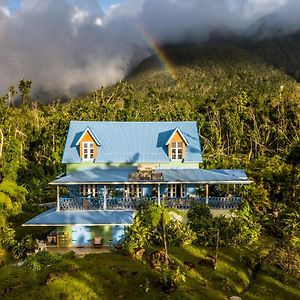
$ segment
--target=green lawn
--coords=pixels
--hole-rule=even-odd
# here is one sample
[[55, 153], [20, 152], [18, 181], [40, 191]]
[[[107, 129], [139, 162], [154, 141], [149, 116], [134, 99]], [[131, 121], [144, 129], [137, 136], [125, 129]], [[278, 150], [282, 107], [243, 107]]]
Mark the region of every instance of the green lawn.
[[[35, 272], [22, 267], [18, 268], [7, 265], [0, 268], [0, 299], [110, 299], [138, 299], [142, 300], [151, 299], [227, 299], [233, 295], [238, 295], [245, 299], [300, 299], [300, 290], [299, 281], [293, 278], [283, 277], [280, 273], [262, 268], [255, 280], [251, 280], [253, 272], [242, 263], [240, 257], [243, 253], [231, 248], [220, 249], [217, 269], [214, 270], [210, 267], [197, 264], [200, 259], [206, 257], [209, 251], [205, 248], [189, 247], [183, 248], [178, 247], [170, 249], [171, 258], [178, 263], [186, 274], [186, 281], [171, 296], [161, 292], [157, 281], [158, 275], [144, 262], [136, 261], [120, 253], [112, 253], [89, 255], [83, 258], [65, 259], [41, 271]], [[195, 268], [188, 270], [184, 264], [185, 260], [195, 264]]]

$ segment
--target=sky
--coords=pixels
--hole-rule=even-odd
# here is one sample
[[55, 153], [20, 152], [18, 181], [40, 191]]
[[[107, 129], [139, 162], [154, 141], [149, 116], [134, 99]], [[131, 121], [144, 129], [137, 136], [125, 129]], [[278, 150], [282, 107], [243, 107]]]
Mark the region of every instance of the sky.
[[0, 0], [0, 95], [6, 93], [9, 86], [16, 85], [23, 78], [33, 81], [33, 93], [50, 94], [53, 98], [59, 96], [75, 96], [81, 93], [110, 85], [124, 78], [131, 68], [150, 55], [154, 53], [153, 45], [158, 44], [190, 42], [201, 43], [208, 39], [212, 32], [224, 30], [242, 35], [257, 34], [257, 29], [264, 23], [264, 30], [260, 33], [261, 37], [271, 36], [274, 32], [286, 34], [300, 30], [300, 0]]
[[[97, 0], [98, 3], [104, 13], [108, 11], [109, 11], [110, 7], [115, 5], [119, 5], [123, 3], [125, 1], [123, 0]], [[21, 0], [9, 0], [11, 1], [7, 1], [8, 7], [11, 12], [14, 13], [17, 11], [20, 6]], [[79, 0], [79, 2], [84, 2], [84, 0]], [[72, 2], [72, 0], [70, 0], [71, 2]], [[73, 1], [73, 2], [77, 2], [75, 1]]]

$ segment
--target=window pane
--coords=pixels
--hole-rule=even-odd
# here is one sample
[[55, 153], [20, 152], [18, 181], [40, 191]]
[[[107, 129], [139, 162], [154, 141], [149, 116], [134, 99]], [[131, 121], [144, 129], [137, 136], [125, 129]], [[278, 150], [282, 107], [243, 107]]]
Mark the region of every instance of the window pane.
[[178, 142], [177, 147], [183, 148], [182, 147], [182, 142]]

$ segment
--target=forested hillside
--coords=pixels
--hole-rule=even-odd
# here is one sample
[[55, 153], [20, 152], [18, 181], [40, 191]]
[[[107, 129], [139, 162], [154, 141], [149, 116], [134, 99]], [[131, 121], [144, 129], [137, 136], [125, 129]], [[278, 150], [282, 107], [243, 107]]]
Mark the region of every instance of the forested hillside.
[[[47, 183], [64, 170], [60, 162], [70, 120], [112, 120], [116, 121], [187, 120], [196, 120], [198, 123], [205, 161], [202, 167], [209, 168], [245, 168], [249, 176], [253, 178], [254, 184], [242, 191], [244, 198], [250, 203], [251, 212], [260, 223], [265, 233], [283, 242], [280, 247], [289, 247], [289, 251], [295, 251], [299, 245], [300, 197], [300, 99], [299, 88], [294, 78], [288, 75], [263, 55], [257, 55], [264, 50], [258, 46], [256, 54], [252, 54], [251, 46], [241, 47], [230, 45], [216, 45], [212, 43], [203, 48], [188, 46], [166, 47], [165, 51], [174, 68], [175, 80], [170, 77], [161, 66], [157, 58], [151, 57], [142, 62], [125, 80], [111, 87], [95, 91], [84, 97], [73, 99], [65, 103], [58, 101], [44, 106], [32, 101], [30, 94], [31, 81], [21, 80], [19, 86], [9, 88], [7, 94], [1, 97], [0, 110], [0, 177], [0, 200], [1, 206], [0, 239], [2, 246], [8, 247], [14, 244], [15, 237], [11, 220], [25, 209], [29, 209], [35, 203], [48, 202], [55, 199], [55, 192]], [[23, 104], [19, 106], [12, 106], [10, 101], [16, 97], [20, 98]]]

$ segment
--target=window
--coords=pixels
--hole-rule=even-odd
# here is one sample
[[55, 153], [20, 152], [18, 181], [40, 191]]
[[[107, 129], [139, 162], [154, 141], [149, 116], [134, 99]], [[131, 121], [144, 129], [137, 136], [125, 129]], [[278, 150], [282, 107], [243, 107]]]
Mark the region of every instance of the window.
[[94, 158], [94, 143], [92, 142], [83, 142], [83, 160], [93, 160]]
[[172, 142], [171, 145], [171, 158], [174, 160], [182, 160], [183, 156], [183, 143], [181, 142]]
[[171, 198], [185, 198], [186, 194], [186, 185], [184, 184], [169, 184], [168, 187], [168, 197]]
[[83, 196], [98, 197], [98, 186], [94, 184], [89, 184], [87, 185], [80, 185], [80, 195]]
[[168, 197], [171, 198], [175, 198], [176, 196], [176, 184], [169, 184], [168, 187]]
[[139, 184], [132, 184], [128, 185], [125, 185], [124, 190], [124, 194], [125, 198], [129, 198], [133, 197], [136, 198], [140, 198], [142, 195], [142, 190]]

